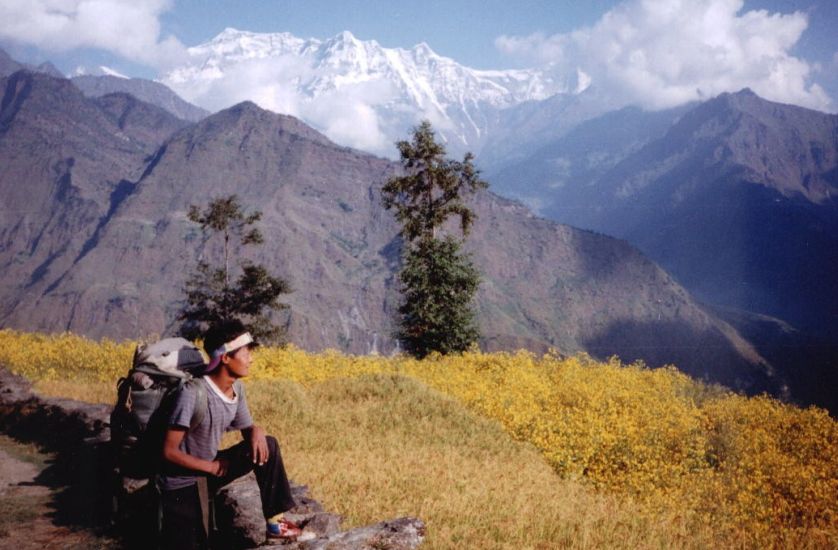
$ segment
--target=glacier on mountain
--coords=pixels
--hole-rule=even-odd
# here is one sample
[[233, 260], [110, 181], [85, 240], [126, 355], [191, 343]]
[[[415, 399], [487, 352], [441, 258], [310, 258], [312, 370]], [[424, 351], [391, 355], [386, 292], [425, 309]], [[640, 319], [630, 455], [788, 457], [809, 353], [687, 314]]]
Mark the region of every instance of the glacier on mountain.
[[267, 109], [296, 116], [320, 130], [338, 143], [389, 156], [395, 156], [394, 142], [407, 136], [408, 131], [423, 119], [429, 119], [447, 144], [450, 153], [479, 150], [499, 111], [524, 102], [542, 100], [557, 93], [576, 94], [588, 84], [582, 74], [569, 81], [560, 81], [544, 71], [530, 69], [508, 70], [474, 70], [435, 53], [427, 44], [421, 43], [410, 49], [384, 48], [374, 40], [361, 41], [346, 30], [327, 40], [302, 39], [288, 33], [255, 33], [228, 28], [209, 42], [188, 49], [189, 62], [168, 72], [161, 80], [186, 99], [207, 109], [217, 110], [248, 99]]

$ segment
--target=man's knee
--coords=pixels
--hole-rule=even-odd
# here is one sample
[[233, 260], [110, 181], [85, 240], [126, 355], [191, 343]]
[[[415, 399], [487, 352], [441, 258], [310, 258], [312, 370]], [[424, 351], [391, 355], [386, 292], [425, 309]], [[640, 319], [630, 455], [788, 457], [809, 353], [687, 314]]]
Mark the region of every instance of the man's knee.
[[277, 439], [273, 436], [267, 434], [266, 439], [269, 453], [272, 454], [279, 451], [279, 445]]

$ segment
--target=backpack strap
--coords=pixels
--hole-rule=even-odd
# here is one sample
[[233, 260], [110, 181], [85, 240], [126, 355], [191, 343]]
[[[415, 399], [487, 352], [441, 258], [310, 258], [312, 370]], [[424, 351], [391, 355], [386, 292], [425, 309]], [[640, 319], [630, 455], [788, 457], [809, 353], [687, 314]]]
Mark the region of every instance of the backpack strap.
[[208, 538], [210, 534], [210, 505], [211, 505], [208, 482], [206, 476], [199, 476], [197, 479], [197, 486], [201, 511], [201, 515], [204, 531]]
[[[193, 378], [185, 383], [190, 384], [196, 391], [196, 399], [192, 417], [190, 424], [190, 429], [193, 429], [201, 424], [205, 418], [208, 407], [208, 401], [206, 385], [200, 381], [200, 378]], [[240, 380], [235, 380], [233, 383], [234, 390], [237, 396], [242, 396], [242, 384]]]
[[206, 415], [208, 407], [208, 401], [206, 385], [200, 378], [195, 378], [186, 382], [189, 384], [196, 390], [195, 405], [193, 409], [193, 414], [190, 423], [190, 429], [193, 429], [202, 423]]

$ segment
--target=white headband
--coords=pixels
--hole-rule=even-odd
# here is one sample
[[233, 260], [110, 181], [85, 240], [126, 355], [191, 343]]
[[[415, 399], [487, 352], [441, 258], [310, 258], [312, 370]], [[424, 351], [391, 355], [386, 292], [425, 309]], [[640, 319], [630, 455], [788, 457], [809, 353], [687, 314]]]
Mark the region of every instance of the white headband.
[[212, 359], [204, 372], [209, 372], [215, 369], [220, 364], [222, 355], [229, 353], [247, 345], [254, 343], [254, 339], [249, 332], [247, 332], [224, 344], [212, 352]]

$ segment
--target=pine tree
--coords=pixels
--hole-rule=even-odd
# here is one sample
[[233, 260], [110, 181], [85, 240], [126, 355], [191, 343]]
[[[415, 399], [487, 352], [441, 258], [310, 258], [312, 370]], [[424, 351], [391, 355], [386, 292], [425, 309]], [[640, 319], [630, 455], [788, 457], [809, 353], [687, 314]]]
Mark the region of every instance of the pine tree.
[[[468, 234], [476, 215], [463, 203], [464, 195], [489, 186], [479, 176], [470, 153], [466, 154], [462, 162], [446, 159], [444, 146], [436, 142], [430, 122], [424, 120], [413, 132], [411, 141], [398, 141], [397, 146], [406, 175], [391, 178], [382, 189], [382, 204], [389, 209], [394, 209], [396, 218], [402, 225], [401, 235], [404, 240], [403, 263], [399, 276], [403, 289], [403, 302], [399, 308], [400, 318], [396, 335], [408, 352], [421, 358], [434, 351], [445, 353], [464, 351], [479, 338], [479, 332], [471, 305], [480, 277], [469, 256], [461, 251], [461, 244]], [[444, 231], [445, 222], [452, 216], [459, 217], [462, 238], [458, 239]]]
[[201, 259], [195, 271], [186, 282], [186, 305], [178, 316], [183, 323], [179, 331], [182, 336], [192, 339], [199, 337], [211, 323], [230, 318], [239, 318], [256, 338], [267, 342], [284, 343], [285, 329], [270, 321], [270, 312], [288, 309], [287, 305], [279, 301], [280, 296], [291, 291], [290, 285], [284, 279], [274, 276], [263, 266], [244, 260], [236, 264], [240, 275], [232, 282], [233, 270], [230, 264], [232, 254], [245, 246], [263, 244], [263, 237], [255, 225], [261, 218], [261, 212], [245, 213], [236, 195], [211, 200], [205, 211], [194, 205], [190, 206], [188, 216], [191, 221], [199, 224], [206, 237], [202, 244], [214, 236], [223, 237], [223, 255], [221, 266], [215, 267]]

